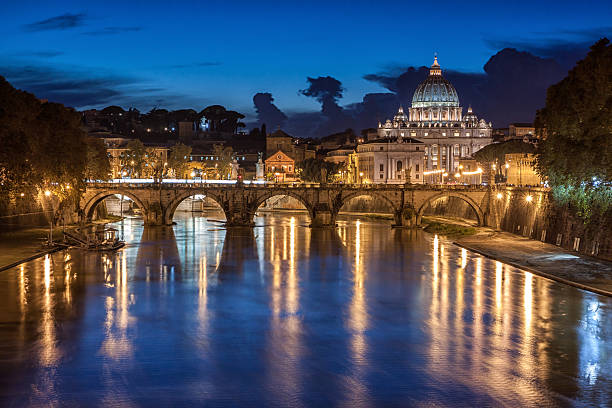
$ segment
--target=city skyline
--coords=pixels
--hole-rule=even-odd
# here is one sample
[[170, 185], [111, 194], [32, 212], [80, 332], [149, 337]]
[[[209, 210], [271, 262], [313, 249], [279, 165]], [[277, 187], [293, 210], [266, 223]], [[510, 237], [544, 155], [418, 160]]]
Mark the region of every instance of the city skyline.
[[[511, 47], [541, 57], [554, 59], [558, 66], [543, 63], [537, 74], [563, 77], [576, 60], [584, 56], [589, 45], [612, 31], [607, 23], [611, 10], [605, 2], [597, 2], [578, 16], [572, 16], [570, 4], [545, 2], [529, 5], [529, 13], [516, 14], [506, 7], [493, 5], [437, 3], [435, 18], [427, 17], [432, 11], [429, 4], [401, 5], [383, 2], [285, 4], [273, 2], [265, 7], [244, 2], [196, 4], [185, 2], [170, 8], [164, 3], [150, 2], [145, 7], [112, 3], [84, 7], [77, 2], [65, 1], [51, 5], [38, 4], [34, 10], [25, 3], [4, 6], [4, 12], [14, 16], [4, 28], [6, 41], [2, 47], [1, 74], [18, 88], [33, 92], [37, 96], [81, 109], [118, 105], [147, 111], [153, 107], [201, 109], [211, 104], [220, 104], [246, 114], [246, 123], [255, 124], [258, 119], [253, 103], [255, 93], [270, 93], [274, 104], [290, 118], [290, 130], [309, 133], [302, 122], [329, 121], [329, 126], [321, 126], [317, 135], [343, 128], [342, 119], [328, 115], [319, 97], [302, 93], [314, 85], [307, 78], [330, 77], [338, 81], [339, 93], [328, 89], [334, 103], [352, 117], [346, 123], [352, 126], [356, 112], [365, 110], [363, 122], [357, 121], [354, 126], [364, 126], [382, 113], [393, 114], [391, 107], [403, 102], [402, 90], [393, 87], [400, 75], [431, 64], [434, 52], [438, 53], [442, 67], [449, 72], [449, 78], [466, 97], [461, 103], [466, 106], [472, 104], [480, 114], [485, 109], [507, 111], [513, 107], [486, 107], [464, 88], [480, 88], [484, 100], [489, 99], [486, 89], [493, 81], [482, 67], [502, 48]], [[397, 101], [378, 102], [377, 113], [370, 110], [363, 97], [380, 98], [377, 94], [397, 95]], [[518, 57], [506, 55], [497, 68], [508, 69]], [[406, 24], [389, 23], [390, 15], [401, 21], [405, 12]], [[478, 78], [477, 86], [457, 78]], [[508, 121], [526, 120], [522, 117], [509, 117]], [[485, 111], [500, 126], [499, 119]], [[513, 116], [527, 116], [524, 112], [517, 112]]]

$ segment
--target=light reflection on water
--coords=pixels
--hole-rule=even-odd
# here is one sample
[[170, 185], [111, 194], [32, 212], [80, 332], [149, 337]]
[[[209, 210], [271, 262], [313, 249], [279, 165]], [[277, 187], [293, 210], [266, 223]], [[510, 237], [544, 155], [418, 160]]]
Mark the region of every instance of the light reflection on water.
[[202, 405], [335, 405], [358, 406], [385, 405], [542, 405], [603, 405], [612, 401], [612, 319], [609, 313], [612, 302], [607, 298], [563, 286], [458, 248], [442, 237], [433, 237], [420, 231], [390, 229], [388, 225], [363, 219], [343, 219], [337, 229], [308, 229], [306, 216], [278, 214], [257, 218], [255, 228], [225, 230], [203, 217], [182, 217], [174, 227], [143, 228], [141, 220], [127, 219], [119, 229], [129, 244], [122, 252], [104, 254], [75, 251], [54, 254], [0, 274], [0, 405]]

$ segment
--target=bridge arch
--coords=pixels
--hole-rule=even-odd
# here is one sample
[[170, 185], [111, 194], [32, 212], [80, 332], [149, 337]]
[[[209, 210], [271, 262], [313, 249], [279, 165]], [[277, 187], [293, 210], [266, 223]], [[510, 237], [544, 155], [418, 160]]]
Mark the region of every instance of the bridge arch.
[[164, 212], [164, 221], [165, 225], [172, 225], [174, 215], [180, 203], [190, 197], [197, 195], [203, 195], [208, 198], [212, 199], [214, 202], [218, 204], [220, 208], [223, 212], [227, 220], [229, 220], [227, 207], [223, 205], [223, 200], [216, 194], [212, 193], [212, 195], [210, 191], [186, 191], [176, 196], [168, 205]]
[[432, 203], [441, 198], [448, 197], [455, 197], [460, 199], [467, 203], [471, 207], [475, 213], [477, 218], [478, 226], [485, 226], [485, 219], [484, 214], [479, 204], [470, 197], [468, 195], [452, 191], [445, 191], [440, 193], [432, 195], [426, 199], [417, 211], [417, 225], [420, 225], [423, 214], [428, 205]]
[[143, 213], [143, 217], [146, 219], [147, 208], [137, 195], [134, 194], [127, 190], [107, 190], [98, 193], [85, 202], [83, 209], [83, 213], [86, 222], [91, 222], [93, 217], [94, 210], [98, 204], [108, 197], [115, 195], [122, 195], [130, 199], [140, 208]]
[[312, 204], [304, 197], [299, 194], [289, 190], [275, 190], [270, 192], [263, 194], [256, 199], [252, 208], [252, 214], [249, 214], [250, 219], [253, 220], [255, 214], [260, 207], [269, 199], [275, 197], [283, 196], [287, 196], [295, 199], [303, 205], [307, 211], [310, 219], [312, 221], [314, 214], [314, 208]]
[[376, 200], [380, 200], [386, 203], [391, 209], [394, 216], [400, 211], [398, 204], [388, 197], [375, 191], [365, 190], [357, 190], [344, 195], [339, 195], [338, 199], [335, 204], [333, 209], [332, 220], [333, 221], [332, 225], [335, 225], [336, 219], [342, 207], [350, 201], [356, 198], [363, 197], [370, 197]]

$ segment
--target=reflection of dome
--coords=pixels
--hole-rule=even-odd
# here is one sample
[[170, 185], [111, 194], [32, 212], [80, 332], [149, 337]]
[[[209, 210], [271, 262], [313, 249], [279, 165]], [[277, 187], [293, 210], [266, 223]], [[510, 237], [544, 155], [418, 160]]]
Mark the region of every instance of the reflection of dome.
[[413, 96], [412, 103], [412, 108], [433, 107], [459, 107], [459, 99], [456, 91], [452, 84], [442, 76], [440, 67], [436, 57], [430, 69], [430, 73], [427, 79], [418, 86]]

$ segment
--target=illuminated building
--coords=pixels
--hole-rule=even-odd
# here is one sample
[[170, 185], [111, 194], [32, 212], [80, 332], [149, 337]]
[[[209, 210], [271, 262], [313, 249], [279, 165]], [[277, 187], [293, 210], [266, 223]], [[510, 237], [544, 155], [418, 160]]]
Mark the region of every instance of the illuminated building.
[[388, 137], [371, 140], [356, 146], [356, 159], [357, 173], [360, 179], [355, 181], [361, 182], [395, 184], [404, 183], [423, 183], [424, 157], [424, 143], [410, 137]]
[[455, 173], [458, 168], [460, 158], [469, 156], [492, 142], [492, 125], [477, 117], [469, 106], [466, 116], [463, 114], [458, 95], [452, 84], [442, 76], [441, 68], [436, 57], [427, 78], [417, 88], [413, 95], [412, 104], [407, 115], [401, 106], [393, 119], [378, 124], [378, 138], [414, 138], [424, 143], [425, 169], [430, 170], [443, 169], [450, 173]]

